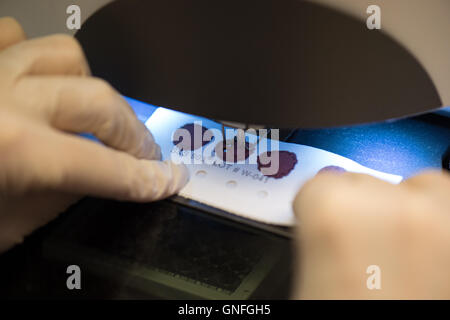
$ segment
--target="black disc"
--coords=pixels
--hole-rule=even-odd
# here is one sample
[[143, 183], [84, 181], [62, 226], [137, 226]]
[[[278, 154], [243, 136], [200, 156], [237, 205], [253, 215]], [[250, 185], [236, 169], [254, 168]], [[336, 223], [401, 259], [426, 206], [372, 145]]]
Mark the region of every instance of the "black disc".
[[440, 99], [430, 78], [414, 57], [394, 40], [381, 31], [367, 29], [365, 21], [360, 21], [333, 10], [307, 2], [290, 0], [118, 0], [101, 9], [88, 19], [76, 36], [83, 46], [94, 75], [104, 78], [113, 84], [122, 94], [160, 106], [165, 106], [214, 119], [287, 127], [324, 127], [377, 121], [422, 112], [441, 105]]

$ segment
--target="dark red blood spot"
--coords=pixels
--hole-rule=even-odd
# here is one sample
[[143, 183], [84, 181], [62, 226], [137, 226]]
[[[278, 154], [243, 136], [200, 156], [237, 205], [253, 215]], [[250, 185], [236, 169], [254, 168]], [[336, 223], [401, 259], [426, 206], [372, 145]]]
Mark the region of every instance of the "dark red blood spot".
[[318, 173], [330, 172], [335, 173], [343, 173], [347, 171], [347, 170], [339, 166], [327, 166], [318, 171]]
[[[205, 137], [205, 134], [209, 129], [198, 124], [188, 123], [176, 130], [174, 134], [175, 139], [171, 142], [181, 150], [187, 151], [191, 150], [195, 150], [209, 143], [213, 139], [212, 134], [209, 138]], [[184, 133], [183, 129], [188, 131], [190, 135], [190, 139], [186, 139], [184, 142]], [[201, 137], [196, 137], [195, 135], [196, 127], [198, 132], [201, 132]], [[202, 130], [198, 130], [199, 127]]]
[[298, 161], [296, 154], [288, 151], [269, 151], [259, 155], [257, 160], [258, 166], [258, 170], [262, 172], [263, 168], [270, 168], [272, 164], [271, 161], [277, 157], [279, 162], [278, 171], [273, 174], [265, 174], [267, 176], [272, 178], [279, 179], [284, 177], [288, 175], [294, 168]]
[[[246, 160], [250, 155], [253, 151], [253, 149], [249, 143], [249, 142], [245, 141], [245, 144], [242, 142], [239, 143], [236, 137], [233, 139], [219, 142], [215, 148], [215, 152], [218, 157], [224, 161], [237, 163], [237, 162]], [[238, 150], [243, 150], [239, 153], [238, 155]]]

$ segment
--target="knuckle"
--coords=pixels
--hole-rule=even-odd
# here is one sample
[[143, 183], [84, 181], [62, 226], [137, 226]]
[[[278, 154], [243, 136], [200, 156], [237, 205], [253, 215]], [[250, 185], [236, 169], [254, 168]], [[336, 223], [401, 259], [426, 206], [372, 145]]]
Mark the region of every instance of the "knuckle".
[[115, 100], [117, 99], [117, 95], [113, 88], [105, 81], [98, 78], [93, 78], [91, 85], [91, 89], [94, 93], [93, 101], [95, 102], [96, 113], [101, 115], [102, 122], [100, 126], [102, 133], [110, 134], [113, 129], [114, 125], [116, 121], [115, 116], [116, 112], [115, 107]]
[[113, 120], [109, 118], [104, 118], [94, 131], [95, 134], [101, 139], [107, 139], [106, 144], [110, 145], [114, 144], [114, 142], [109, 140], [115, 135], [115, 125], [114, 120]]
[[99, 78], [93, 78], [90, 90], [94, 90], [92, 95], [94, 103], [95, 113], [97, 116], [96, 133], [102, 139], [106, 139], [108, 144], [125, 151], [134, 155], [139, 155], [143, 142], [139, 140], [139, 125], [131, 125], [129, 116], [122, 107], [121, 97], [109, 83]]
[[88, 64], [85, 57], [84, 52], [79, 42], [73, 37], [69, 35], [63, 34], [58, 34], [50, 36], [55, 43], [56, 43], [58, 47], [62, 48], [64, 50], [64, 54], [71, 60], [75, 62], [79, 66], [81, 74], [84, 74], [90, 71], [86, 69]]
[[106, 81], [102, 79], [98, 78], [92, 78], [91, 89], [92, 90], [94, 91], [94, 95], [96, 99], [98, 107], [102, 107], [106, 106], [111, 108], [117, 98], [117, 94], [116, 92], [110, 84]]

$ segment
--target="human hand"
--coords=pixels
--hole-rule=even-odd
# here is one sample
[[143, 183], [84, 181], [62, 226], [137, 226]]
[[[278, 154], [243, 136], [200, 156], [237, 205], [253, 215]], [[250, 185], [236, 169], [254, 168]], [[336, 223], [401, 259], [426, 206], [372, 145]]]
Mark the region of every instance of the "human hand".
[[[2, 18], [0, 23], [0, 248], [1, 252], [22, 241], [24, 237], [53, 218], [81, 197], [86, 195], [141, 202], [155, 201], [178, 192], [188, 180], [188, 170], [182, 165], [160, 161], [160, 149], [147, 129], [135, 116], [132, 110], [122, 97], [104, 81], [90, 76], [89, 68], [81, 48], [74, 38], [62, 34], [26, 41], [23, 30], [17, 22], [10, 18]], [[77, 136], [73, 133], [93, 133], [104, 145]]]
[[[450, 299], [450, 175], [445, 172], [427, 172], [405, 181], [398, 185], [393, 185], [366, 175], [350, 173], [341, 174], [323, 173], [306, 183], [297, 196], [294, 203], [294, 210], [298, 218], [297, 239], [297, 276], [294, 297], [308, 299]], [[381, 290], [369, 290], [366, 284], [371, 274], [366, 273], [367, 268], [372, 265], [379, 266]]]

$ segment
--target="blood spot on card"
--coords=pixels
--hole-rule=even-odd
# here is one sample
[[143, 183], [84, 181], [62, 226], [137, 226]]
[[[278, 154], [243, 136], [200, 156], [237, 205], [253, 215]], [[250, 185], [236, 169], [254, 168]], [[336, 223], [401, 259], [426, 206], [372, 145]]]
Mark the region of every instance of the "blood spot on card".
[[[213, 140], [213, 135], [204, 135], [209, 129], [201, 125], [192, 123], [188, 123], [176, 130], [173, 136], [174, 137], [172, 142], [176, 146], [181, 150], [186, 151], [190, 151], [198, 149], [204, 146]], [[195, 136], [196, 132], [200, 133], [201, 131], [201, 136]]]
[[[259, 155], [257, 161], [258, 166], [258, 170], [262, 172], [266, 176], [271, 177], [276, 179], [280, 179], [290, 174], [290, 173], [294, 168], [298, 161], [296, 154], [288, 151], [269, 151]], [[264, 172], [276, 170], [275, 172], [270, 174]], [[278, 160], [278, 169], [276, 163]]]
[[240, 161], [243, 161], [249, 158], [250, 154], [254, 151], [254, 147], [250, 143], [246, 141], [239, 142], [237, 138], [219, 142], [216, 146], [215, 151], [216, 155], [222, 160], [226, 162], [232, 162], [236, 163]]
[[339, 166], [335, 166], [333, 165], [331, 166], [327, 166], [319, 170], [318, 173], [330, 172], [333, 173], [343, 173], [347, 172], [347, 170]]

